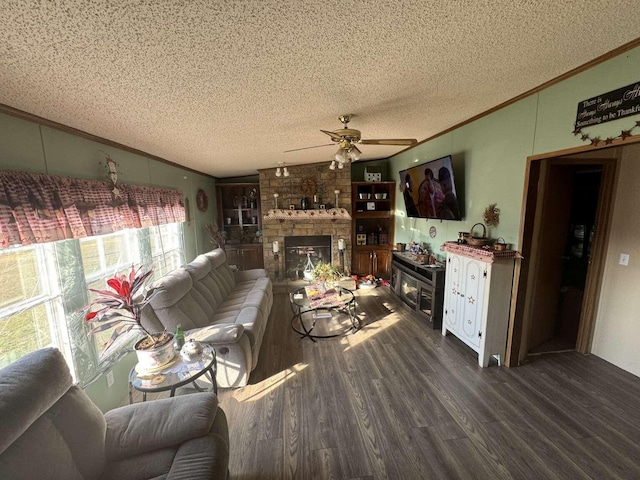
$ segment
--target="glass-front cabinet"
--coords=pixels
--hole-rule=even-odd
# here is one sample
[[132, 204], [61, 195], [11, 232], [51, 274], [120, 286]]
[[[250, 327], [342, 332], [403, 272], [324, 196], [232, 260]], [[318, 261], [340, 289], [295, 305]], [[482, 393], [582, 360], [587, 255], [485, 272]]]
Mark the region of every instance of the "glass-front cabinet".
[[431, 328], [436, 329], [441, 328], [443, 312], [445, 269], [441, 267], [432, 267], [423, 265], [415, 261], [409, 253], [394, 252], [391, 270], [391, 288], [409, 308], [415, 312], [419, 317], [424, 319]]
[[232, 183], [216, 185], [218, 212], [218, 224], [225, 233], [226, 239], [225, 248], [229, 265], [234, 265], [241, 270], [264, 267], [262, 243], [262, 221], [259, 184], [255, 183]]

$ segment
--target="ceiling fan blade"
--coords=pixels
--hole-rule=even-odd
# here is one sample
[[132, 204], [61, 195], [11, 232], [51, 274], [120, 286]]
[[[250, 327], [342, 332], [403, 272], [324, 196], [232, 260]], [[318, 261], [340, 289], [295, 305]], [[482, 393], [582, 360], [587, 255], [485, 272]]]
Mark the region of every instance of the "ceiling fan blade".
[[376, 145], [388, 145], [407, 146], [411, 146], [417, 144], [417, 140], [415, 139], [363, 139], [357, 142], [361, 144]]
[[339, 135], [331, 131], [321, 130], [319, 130], [323, 133], [324, 133], [329, 136], [335, 141], [338, 142], [341, 140], [342, 140], [342, 136]]
[[283, 152], [283, 153], [287, 153], [304, 150], [311, 149], [328, 146], [335, 146], [335, 144], [331, 143], [333, 144], [326, 144], [313, 146], [300, 148], [296, 149], [288, 150]]

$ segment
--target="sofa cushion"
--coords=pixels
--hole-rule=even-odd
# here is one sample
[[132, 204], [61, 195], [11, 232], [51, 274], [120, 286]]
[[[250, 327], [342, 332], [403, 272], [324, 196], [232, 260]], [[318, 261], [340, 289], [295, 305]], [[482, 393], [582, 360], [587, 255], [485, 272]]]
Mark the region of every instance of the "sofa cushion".
[[184, 267], [190, 275], [192, 279], [194, 291], [198, 293], [206, 313], [210, 317], [213, 313], [222, 299], [222, 295], [218, 292], [215, 282], [210, 274], [212, 267], [207, 257], [203, 255], [199, 255], [196, 259]]
[[63, 356], [56, 348], [46, 348], [28, 354], [15, 363], [0, 370], [0, 418], [2, 418], [2, 432], [0, 436], [0, 454], [21, 436], [37, 419], [60, 399], [72, 385], [72, 379]]
[[[179, 444], [190, 439], [205, 435], [210, 432], [218, 407], [218, 401], [216, 395], [209, 393], [200, 393], [181, 397], [168, 398], [117, 408], [106, 413], [105, 418], [107, 423], [106, 444], [107, 459], [116, 459], [133, 456]], [[167, 415], [167, 411], [171, 411], [171, 415]]]
[[3, 446], [0, 456], [0, 474], [5, 478], [96, 478], [105, 466], [104, 443], [106, 425], [101, 412], [80, 388], [73, 385], [67, 365], [59, 349], [46, 348], [27, 355], [0, 371], [0, 416], [2, 423], [0, 442]]

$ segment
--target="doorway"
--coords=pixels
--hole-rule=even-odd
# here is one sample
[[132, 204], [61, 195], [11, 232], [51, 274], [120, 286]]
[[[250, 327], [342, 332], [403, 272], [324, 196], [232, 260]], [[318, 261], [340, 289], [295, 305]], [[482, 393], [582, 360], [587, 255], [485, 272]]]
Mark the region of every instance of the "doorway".
[[532, 314], [528, 337], [528, 355], [533, 355], [575, 350], [581, 318], [584, 294], [592, 248], [603, 169], [603, 165], [561, 164], [551, 162], [548, 166], [548, 191], [545, 195], [541, 224], [540, 247], [542, 251], [538, 263], [538, 274], [533, 284], [534, 292]]
[[508, 365], [520, 364], [528, 355], [569, 350], [586, 353], [590, 351], [604, 262], [615, 184], [615, 174], [619, 150], [614, 148], [606, 151], [601, 150], [554, 157], [535, 157], [529, 159], [525, 184], [520, 250], [524, 257], [517, 267], [513, 313], [508, 346]]

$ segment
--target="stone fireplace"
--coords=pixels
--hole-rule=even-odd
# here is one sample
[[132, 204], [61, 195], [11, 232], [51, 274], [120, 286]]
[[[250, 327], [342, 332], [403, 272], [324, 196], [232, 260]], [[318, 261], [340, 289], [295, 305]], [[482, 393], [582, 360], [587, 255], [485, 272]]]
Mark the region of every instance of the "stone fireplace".
[[[350, 168], [330, 170], [327, 163], [308, 165], [287, 165], [290, 177], [275, 177], [275, 168], [259, 171], [261, 202], [263, 217], [263, 244], [265, 270], [271, 278], [275, 278], [276, 266], [272, 246], [274, 241], [279, 241], [279, 271], [281, 280], [287, 279], [286, 251], [287, 245], [294, 246], [297, 241], [294, 237], [325, 237], [329, 242], [329, 248], [322, 253], [323, 262], [340, 265], [338, 240], [343, 239], [346, 245], [345, 256], [345, 268], [349, 270], [351, 254], [351, 177]], [[301, 210], [302, 198], [308, 198], [307, 210]], [[289, 210], [291, 205], [296, 210]], [[279, 205], [276, 210], [276, 199]], [[299, 242], [298, 246], [305, 247]]]

